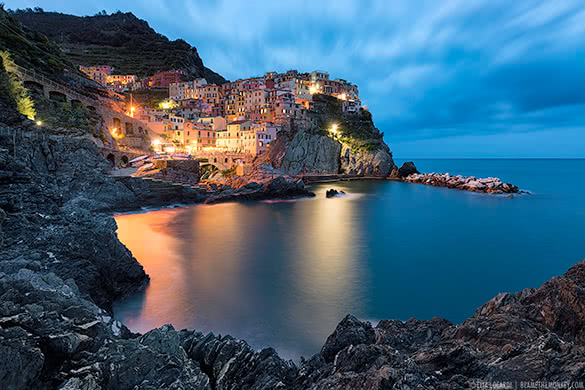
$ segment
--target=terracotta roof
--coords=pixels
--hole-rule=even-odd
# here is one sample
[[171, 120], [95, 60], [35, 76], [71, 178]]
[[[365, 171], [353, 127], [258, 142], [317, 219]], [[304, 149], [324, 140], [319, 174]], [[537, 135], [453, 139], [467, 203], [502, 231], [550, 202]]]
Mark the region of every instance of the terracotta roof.
[[242, 124], [250, 121], [248, 120], [236, 120], [238, 121], [234, 121], [227, 124], [230, 125], [235, 125]]

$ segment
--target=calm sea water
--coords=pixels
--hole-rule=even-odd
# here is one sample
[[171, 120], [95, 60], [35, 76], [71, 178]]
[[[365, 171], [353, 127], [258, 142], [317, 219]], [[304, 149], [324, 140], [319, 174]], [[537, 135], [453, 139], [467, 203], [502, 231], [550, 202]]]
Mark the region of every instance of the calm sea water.
[[[195, 328], [245, 339], [254, 347], [274, 347], [282, 356], [294, 359], [316, 353], [339, 321], [349, 312], [366, 320], [444, 317], [457, 323], [472, 315], [477, 307], [498, 293], [538, 286], [585, 257], [585, 160], [417, 160], [420, 171], [499, 177], [533, 193], [513, 199], [421, 185], [384, 181], [341, 182], [314, 186], [317, 198], [283, 202], [207, 205], [118, 216], [119, 236], [151, 276], [151, 283], [144, 293], [129, 298], [115, 305], [115, 315], [134, 331], [143, 332], [170, 322], [177, 328]], [[325, 200], [324, 191], [332, 187], [348, 192], [348, 196]]]

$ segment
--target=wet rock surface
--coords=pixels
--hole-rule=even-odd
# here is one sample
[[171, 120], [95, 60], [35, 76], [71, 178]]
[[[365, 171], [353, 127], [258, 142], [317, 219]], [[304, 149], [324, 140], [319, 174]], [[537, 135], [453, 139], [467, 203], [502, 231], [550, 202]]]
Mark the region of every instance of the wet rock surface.
[[326, 191], [326, 198], [330, 198], [340, 196], [345, 194], [345, 192], [340, 190], [341, 191], [339, 191], [335, 189], [330, 189]]
[[279, 176], [262, 183], [254, 182], [250, 182], [238, 188], [233, 188], [229, 186], [224, 186], [214, 194], [208, 197], [205, 201], [206, 204], [210, 204], [234, 201], [246, 201], [270, 199], [289, 199], [301, 197], [315, 197], [314, 193], [306, 189], [302, 180], [289, 177], [290, 176]]
[[391, 179], [392, 178], [404, 178], [410, 175], [414, 174], [418, 174], [419, 172], [413, 162], [406, 162], [399, 168], [395, 165], [390, 174]]
[[[576, 264], [562, 276], [551, 279], [539, 288], [530, 288], [514, 294], [500, 294], [478, 309], [472, 317], [457, 326], [439, 318], [426, 321], [382, 320], [375, 326], [349, 315], [341, 321], [318, 354], [297, 363], [284, 360], [271, 348], [255, 351], [242, 340], [190, 330], [177, 331], [169, 324], [141, 335], [131, 333], [124, 325], [112, 318], [111, 305], [114, 300], [143, 287], [148, 279], [142, 268], [117, 238], [115, 220], [95, 210], [133, 202], [143, 182], [123, 183], [104, 174], [106, 165], [90, 139], [68, 137], [35, 139], [19, 138], [15, 155], [10, 135], [0, 138], [0, 389], [412, 389], [457, 389], [476, 388], [483, 383], [528, 381], [585, 382], [585, 261]], [[286, 178], [272, 178], [264, 183], [249, 183], [239, 187], [217, 186], [214, 191], [224, 190], [226, 200], [261, 192], [277, 194], [302, 188]]]
[[467, 177], [460, 175], [453, 176], [448, 173], [441, 174], [437, 173], [419, 174], [421, 173], [413, 173], [403, 178], [404, 181], [428, 185], [444, 187], [492, 194], [511, 194], [520, 192], [517, 186], [507, 183], [502, 182], [501, 179], [493, 177], [485, 178]]

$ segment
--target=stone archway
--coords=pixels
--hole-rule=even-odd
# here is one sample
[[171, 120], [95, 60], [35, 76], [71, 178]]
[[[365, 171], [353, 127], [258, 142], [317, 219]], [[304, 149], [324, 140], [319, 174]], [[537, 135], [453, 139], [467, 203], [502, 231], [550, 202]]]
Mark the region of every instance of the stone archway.
[[55, 101], [61, 102], [63, 103], [67, 103], [67, 96], [64, 94], [58, 91], [49, 91], [49, 99]]
[[109, 161], [112, 167], [115, 167], [115, 158], [114, 154], [110, 153], [106, 156], [106, 160]]
[[44, 88], [43, 84], [30, 80], [28, 80], [23, 82], [23, 86], [28, 89], [31, 90], [35, 91], [44, 92]]
[[121, 158], [121, 163], [123, 166], [127, 166], [127, 165], [129, 161], [128, 157], [125, 155], [124, 154]]

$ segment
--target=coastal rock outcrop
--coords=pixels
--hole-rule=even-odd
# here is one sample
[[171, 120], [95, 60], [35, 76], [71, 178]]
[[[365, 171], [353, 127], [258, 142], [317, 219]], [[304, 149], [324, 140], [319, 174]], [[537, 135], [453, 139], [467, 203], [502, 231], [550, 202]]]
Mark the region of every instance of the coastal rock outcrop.
[[330, 189], [326, 191], [326, 198], [330, 198], [343, 195], [345, 194], [345, 192], [340, 190], [341, 191], [339, 191], [335, 189]]
[[422, 174], [414, 173], [403, 178], [404, 181], [414, 183], [459, 189], [476, 192], [480, 192], [494, 194], [510, 194], [519, 192], [518, 187], [509, 183], [502, 182], [501, 179], [492, 177], [486, 178], [467, 177], [460, 175], [452, 176], [448, 173], [442, 174], [436, 173]]
[[284, 126], [284, 130], [277, 141], [271, 146], [272, 164], [286, 173], [292, 175], [327, 175], [338, 174], [358, 176], [369, 176], [386, 177], [394, 167], [391, 152], [383, 140], [383, 136], [375, 127], [370, 113], [363, 108], [359, 112], [343, 113], [341, 107], [342, 103], [334, 97], [323, 95], [313, 95], [314, 109], [307, 112], [307, 120], [296, 120], [289, 124]]
[[213, 195], [204, 200], [206, 204], [210, 204], [233, 201], [243, 201], [273, 199], [288, 199], [302, 197], [315, 197], [314, 193], [306, 189], [302, 180], [292, 178], [289, 176], [279, 176], [264, 183], [252, 182], [238, 188], [233, 188], [226, 186]]
[[399, 168], [396, 166], [394, 166], [391, 172], [389, 177], [392, 178], [398, 178], [398, 179], [407, 177], [410, 175], [414, 174], [418, 174], [419, 172], [413, 162], [406, 162]]
[[292, 139], [289, 144], [280, 168], [289, 175], [338, 173], [339, 169], [341, 148], [341, 144], [326, 136], [322, 135], [313, 134], [303, 131], [299, 131]]

